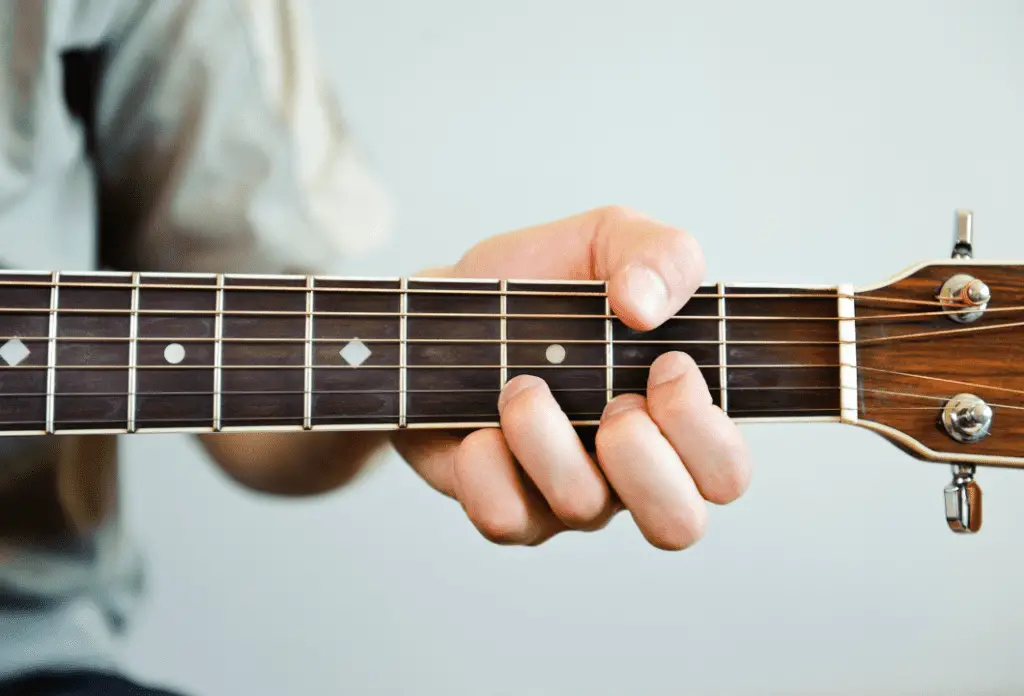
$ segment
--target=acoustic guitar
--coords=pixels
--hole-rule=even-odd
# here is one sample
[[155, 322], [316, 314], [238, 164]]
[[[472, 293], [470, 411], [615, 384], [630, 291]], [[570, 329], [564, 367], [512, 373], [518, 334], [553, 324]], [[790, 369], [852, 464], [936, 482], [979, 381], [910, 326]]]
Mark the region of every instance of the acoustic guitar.
[[596, 427], [603, 408], [614, 395], [644, 391], [649, 366], [663, 351], [684, 350], [699, 363], [716, 404], [740, 422], [840, 422], [873, 430], [915, 457], [952, 466], [952, 482], [944, 491], [946, 521], [955, 532], [977, 532], [981, 525], [981, 491], [975, 480], [976, 466], [1024, 467], [1024, 264], [980, 262], [973, 258], [972, 213], [958, 210], [953, 253], [949, 259], [919, 264], [884, 282], [867, 287], [719, 283], [703, 286], [678, 314], [650, 332], [633, 331], [611, 314], [604, 282], [494, 279], [368, 278], [282, 275], [13, 271], [0, 274], [0, 434], [11, 436], [68, 434], [296, 430], [466, 429], [498, 425], [497, 396], [507, 380], [527, 372], [543, 377], [579, 431]]

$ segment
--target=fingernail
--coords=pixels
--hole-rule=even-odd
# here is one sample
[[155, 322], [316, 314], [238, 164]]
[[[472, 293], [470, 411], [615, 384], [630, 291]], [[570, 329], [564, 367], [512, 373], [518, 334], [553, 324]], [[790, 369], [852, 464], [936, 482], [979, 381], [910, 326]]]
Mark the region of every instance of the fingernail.
[[652, 323], [660, 320], [668, 302], [668, 288], [661, 276], [648, 267], [641, 265], [635, 265], [626, 270], [625, 283], [627, 295], [634, 308], [647, 322]]
[[545, 384], [543, 380], [533, 375], [521, 375], [514, 378], [507, 383], [500, 393], [497, 406], [498, 406], [499, 414], [507, 402], [518, 394]]
[[609, 418], [615, 415], [631, 410], [637, 409], [643, 407], [643, 399], [638, 395], [622, 395], [609, 402], [602, 413], [602, 419]]
[[683, 357], [676, 353], [668, 353], [658, 357], [652, 365], [649, 373], [648, 382], [651, 388], [671, 381], [682, 375], [685, 370], [685, 366]]

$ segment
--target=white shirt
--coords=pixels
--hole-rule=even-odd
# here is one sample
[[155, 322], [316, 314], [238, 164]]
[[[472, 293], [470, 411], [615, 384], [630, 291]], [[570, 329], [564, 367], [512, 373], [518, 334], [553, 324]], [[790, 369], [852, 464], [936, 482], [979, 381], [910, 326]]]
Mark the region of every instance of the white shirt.
[[[87, 270], [99, 264], [135, 271], [276, 272], [323, 272], [385, 240], [389, 219], [383, 193], [361, 162], [316, 60], [303, 5], [285, 0], [26, 0], [0, 3], [0, 258], [5, 267], [32, 270]], [[110, 666], [110, 638], [130, 619], [132, 603], [143, 588], [140, 561], [120, 530], [116, 512], [95, 533], [43, 543], [0, 542], [0, 678], [45, 667]], [[17, 486], [17, 479], [53, 449], [41, 439], [0, 438], [0, 500]], [[102, 51], [101, 80], [93, 90], [66, 75], [66, 51]], [[95, 95], [92, 123], [96, 141], [90, 158], [83, 125], [69, 111], [64, 92], [67, 88]]]

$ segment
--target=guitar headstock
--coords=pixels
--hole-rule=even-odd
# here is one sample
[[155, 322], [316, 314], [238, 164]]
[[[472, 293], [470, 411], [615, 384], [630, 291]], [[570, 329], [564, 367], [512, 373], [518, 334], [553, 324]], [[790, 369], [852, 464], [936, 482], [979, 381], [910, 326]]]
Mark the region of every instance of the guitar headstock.
[[1024, 467], [1024, 263], [989, 263], [973, 259], [972, 216], [968, 211], [957, 211], [957, 233], [952, 259], [917, 266], [884, 283], [855, 291], [858, 424], [875, 431], [918, 458], [949, 463], [954, 467], [954, 481], [946, 490], [947, 521], [955, 531], [976, 531], [980, 526], [980, 491], [973, 479], [975, 466]]

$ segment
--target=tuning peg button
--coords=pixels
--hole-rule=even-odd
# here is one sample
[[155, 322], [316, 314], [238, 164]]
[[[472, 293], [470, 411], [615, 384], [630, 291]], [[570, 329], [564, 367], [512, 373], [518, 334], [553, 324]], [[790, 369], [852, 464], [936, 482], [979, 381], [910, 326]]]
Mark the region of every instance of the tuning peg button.
[[954, 247], [953, 246], [952, 258], [959, 259], [969, 259], [973, 258], [973, 212], [969, 210], [956, 210], [956, 225]]
[[991, 429], [994, 415], [993, 410], [984, 400], [973, 394], [964, 393], [955, 395], [946, 404], [942, 412], [942, 422], [949, 436], [955, 440], [966, 443], [975, 442], [984, 438], [988, 435]]
[[953, 470], [953, 478], [951, 484], [944, 489], [945, 507], [947, 523], [951, 530], [956, 533], [975, 533], [979, 531], [982, 525], [982, 490], [974, 479], [975, 470], [973, 466], [963, 465], [954, 465]]

